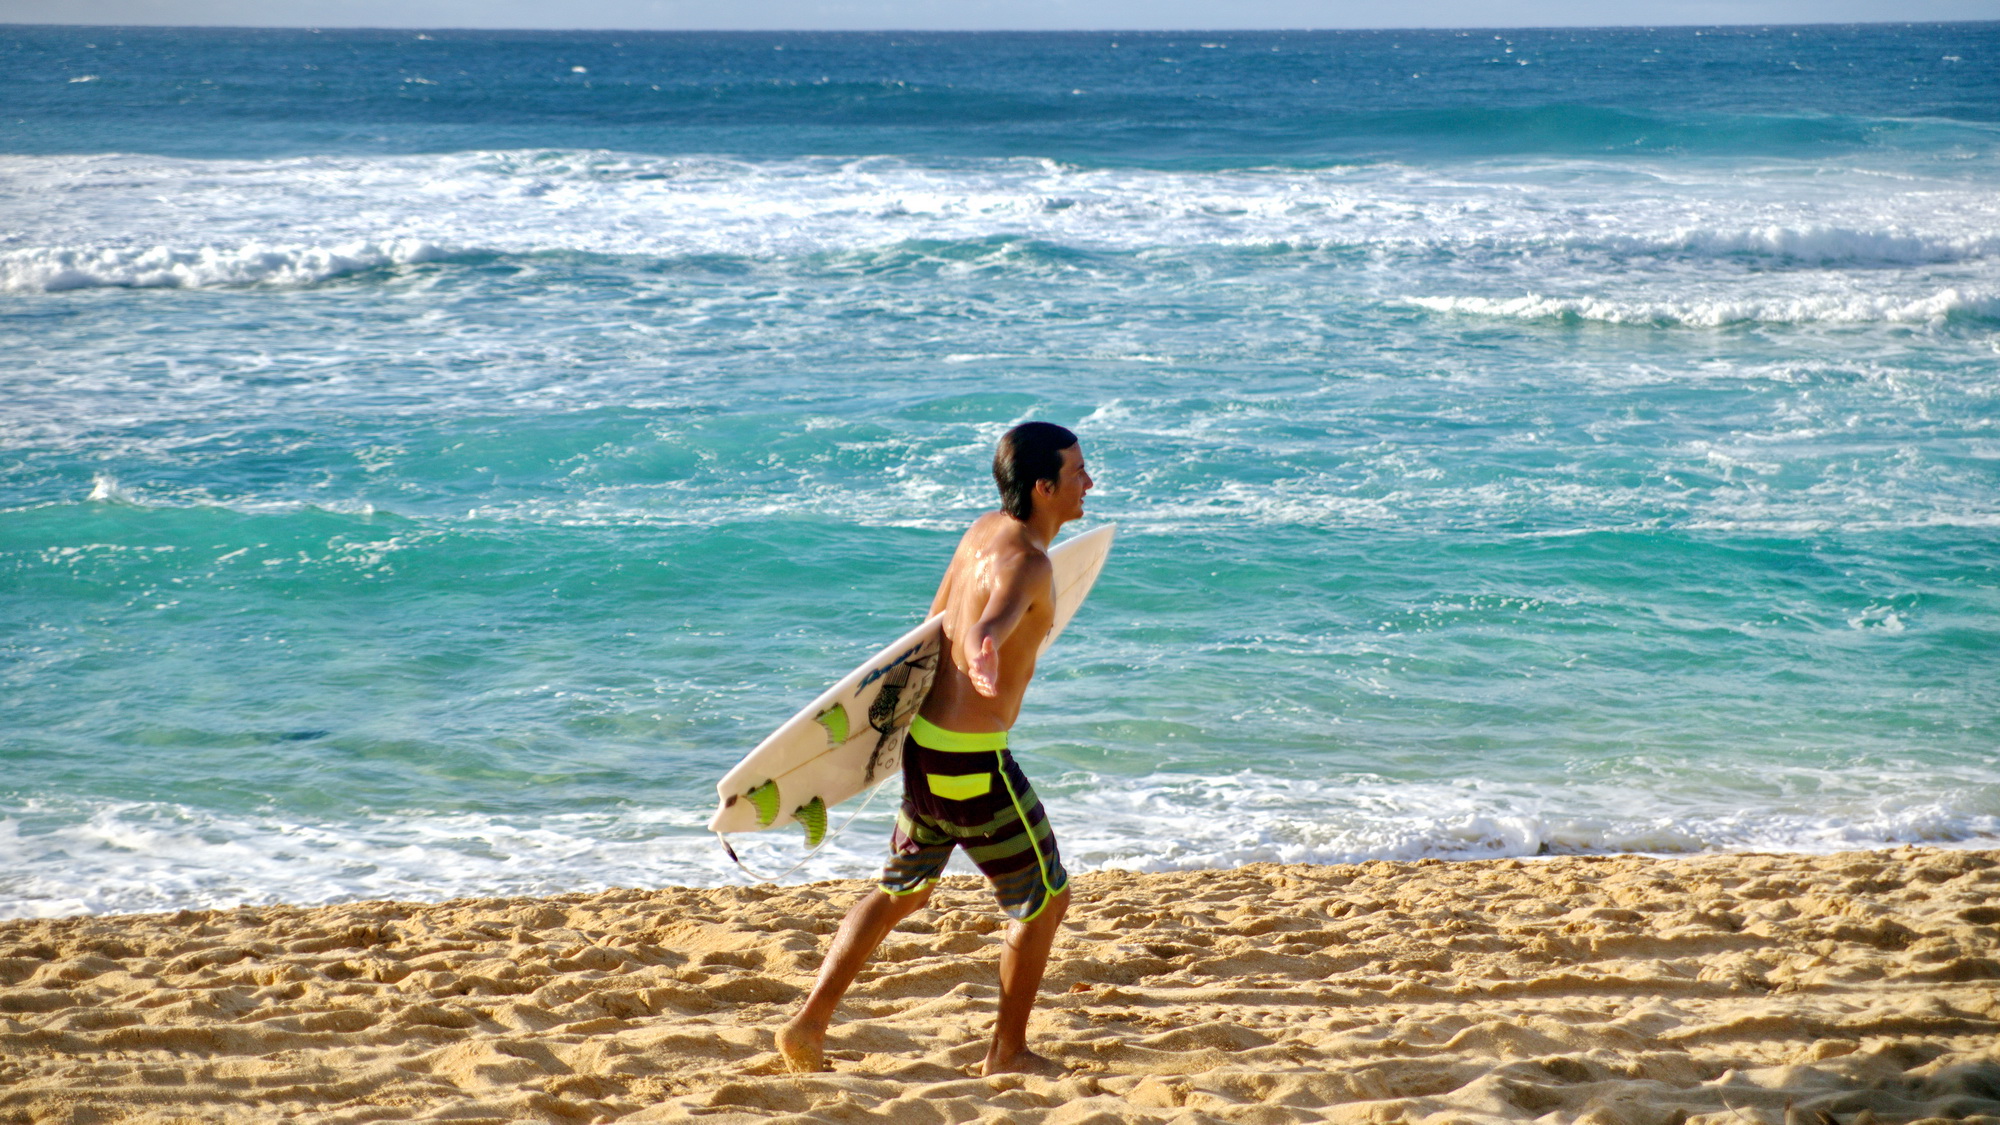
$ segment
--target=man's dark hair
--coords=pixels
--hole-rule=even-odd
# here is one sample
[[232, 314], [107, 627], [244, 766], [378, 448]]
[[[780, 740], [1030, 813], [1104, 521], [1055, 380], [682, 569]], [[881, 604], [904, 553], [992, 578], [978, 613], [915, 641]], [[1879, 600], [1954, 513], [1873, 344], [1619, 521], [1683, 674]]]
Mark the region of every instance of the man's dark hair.
[[1039, 481], [1057, 482], [1063, 464], [1062, 451], [1078, 444], [1078, 437], [1067, 428], [1048, 422], [1032, 421], [1015, 426], [1000, 438], [993, 461], [993, 473], [1001, 495], [1003, 510], [1016, 519], [1025, 521], [1031, 516], [1034, 485]]

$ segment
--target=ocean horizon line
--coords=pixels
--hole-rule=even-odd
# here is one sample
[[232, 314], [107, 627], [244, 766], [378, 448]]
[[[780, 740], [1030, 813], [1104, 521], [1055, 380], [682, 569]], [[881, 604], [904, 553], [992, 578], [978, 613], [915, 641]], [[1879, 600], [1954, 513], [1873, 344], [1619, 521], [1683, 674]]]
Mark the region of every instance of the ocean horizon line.
[[466, 32], [513, 34], [753, 35], [931, 35], [966, 37], [1005, 36], [1130, 35], [1134, 36], [1203, 35], [1461, 33], [1556, 31], [1587, 32], [1666, 31], [1756, 31], [1850, 28], [1981, 26], [2000, 25], [2000, 18], [1928, 20], [1889, 19], [1791, 22], [1691, 23], [1658, 22], [1547, 24], [1211, 27], [935, 28], [900, 26], [870, 27], [701, 27], [647, 28], [605, 25], [549, 27], [411, 24], [407, 25], [300, 23], [295, 24], [51, 22], [0, 19], [0, 27], [10, 28], [214, 31], [361, 31], [391, 33]]

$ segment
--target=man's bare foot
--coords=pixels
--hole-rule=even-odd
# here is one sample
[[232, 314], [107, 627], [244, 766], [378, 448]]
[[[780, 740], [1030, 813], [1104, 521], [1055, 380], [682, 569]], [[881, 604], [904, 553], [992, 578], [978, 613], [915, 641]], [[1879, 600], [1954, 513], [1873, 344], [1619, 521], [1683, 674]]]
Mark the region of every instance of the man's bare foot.
[[794, 1072], [815, 1072], [828, 1070], [823, 1051], [825, 1029], [810, 1026], [795, 1020], [782, 1026], [776, 1034], [776, 1046], [789, 1069]]
[[1047, 1077], [1059, 1077], [1067, 1073], [1067, 1068], [1045, 1057], [1024, 1048], [1004, 1059], [997, 1059], [989, 1055], [985, 1061], [981, 1076], [990, 1076], [1013, 1073]]

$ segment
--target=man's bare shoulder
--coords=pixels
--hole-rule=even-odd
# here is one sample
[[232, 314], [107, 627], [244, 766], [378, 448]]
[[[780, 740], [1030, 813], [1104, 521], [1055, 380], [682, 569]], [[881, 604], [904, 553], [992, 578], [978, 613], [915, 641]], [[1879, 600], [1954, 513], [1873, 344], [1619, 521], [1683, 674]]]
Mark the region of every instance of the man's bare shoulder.
[[962, 547], [983, 548], [996, 539], [1005, 536], [1010, 529], [1009, 525], [1016, 522], [1008, 518], [1003, 511], [994, 510], [985, 513], [973, 521], [962, 537], [961, 542]]
[[996, 585], [1034, 587], [1053, 583], [1054, 568], [1045, 550], [1035, 542], [1024, 525], [999, 510], [980, 516], [965, 532], [953, 558], [950, 571], [969, 580], [975, 589], [992, 590]]
[[1052, 566], [1044, 549], [1035, 542], [1024, 525], [1000, 512], [995, 511], [982, 516], [970, 527], [961, 542], [960, 553], [977, 557], [997, 571], [1024, 570], [1024, 577], [1035, 577], [1038, 572], [1046, 571], [1052, 574]]

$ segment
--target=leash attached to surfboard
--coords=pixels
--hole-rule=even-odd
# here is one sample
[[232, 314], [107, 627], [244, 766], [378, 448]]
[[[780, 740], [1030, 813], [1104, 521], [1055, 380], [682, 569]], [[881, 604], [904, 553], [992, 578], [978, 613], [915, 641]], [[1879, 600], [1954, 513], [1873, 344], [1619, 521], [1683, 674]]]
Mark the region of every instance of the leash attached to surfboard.
[[789, 869], [772, 876], [766, 876], [754, 870], [740, 858], [725, 833], [718, 831], [716, 835], [725, 852], [734, 864], [747, 875], [760, 882], [775, 883], [797, 872], [842, 834], [864, 813], [887, 783], [886, 778], [869, 790], [861, 805], [833, 831], [824, 835], [817, 845], [811, 846], [811, 850]]

